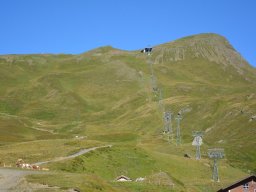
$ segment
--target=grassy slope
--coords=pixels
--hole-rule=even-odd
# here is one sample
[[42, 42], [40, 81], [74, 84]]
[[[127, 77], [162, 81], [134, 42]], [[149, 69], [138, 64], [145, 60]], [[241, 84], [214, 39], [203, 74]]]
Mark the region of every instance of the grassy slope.
[[[69, 140], [76, 135], [86, 135], [91, 139], [106, 143], [113, 143], [114, 147], [106, 152], [101, 150], [66, 162], [51, 165], [51, 169], [62, 170], [75, 182], [79, 174], [86, 173], [90, 179], [96, 174], [108, 191], [122, 190], [155, 191], [160, 187], [162, 191], [167, 190], [165, 186], [133, 184], [123, 186], [109, 181], [120, 174], [127, 174], [131, 177], [147, 176], [164, 170], [175, 183], [175, 190], [196, 191], [206, 191], [215, 190], [245, 175], [245, 173], [236, 168], [255, 170], [256, 155], [254, 149], [255, 141], [253, 134], [247, 134], [255, 132], [256, 120], [250, 118], [256, 114], [255, 76], [256, 70], [246, 65], [244, 60], [242, 67], [237, 62], [239, 58], [222, 38], [214, 35], [203, 35], [186, 38], [157, 47], [150, 57], [159, 87], [163, 90], [163, 102], [167, 110], [171, 110], [175, 116], [181, 108], [187, 109], [181, 124], [182, 138], [182, 147], [177, 147], [173, 144], [168, 145], [165, 137], [161, 135], [162, 123], [162, 112], [150, 89], [150, 83], [149, 57], [136, 52], [126, 52], [107, 47], [100, 48], [80, 55], [39, 55], [5, 56], [0, 57], [1, 70], [0, 99], [0, 107], [1, 157], [2, 162], [13, 163], [17, 158], [22, 157], [31, 162], [48, 159], [54, 156], [63, 155], [87, 146], [87, 143]], [[226, 158], [220, 164], [221, 183], [215, 184], [210, 182], [211, 168], [211, 163], [207, 158], [207, 150], [211, 147], [225, 147]], [[193, 156], [195, 149], [191, 146], [192, 138], [191, 134], [193, 130], [205, 130], [204, 143], [202, 150], [203, 160], [199, 162], [192, 160], [185, 159], [182, 154], [187, 153]], [[26, 141], [24, 145], [33, 144], [34, 148], [40, 150], [19, 151], [18, 143], [22, 141]], [[58, 146], [60, 154], [44, 153], [50, 149], [56, 149], [52, 146]], [[61, 186], [63, 181], [44, 178], [50, 183]], [[34, 181], [41, 180], [43, 176], [33, 176]], [[80, 184], [79, 188], [88, 188], [87, 184]], [[174, 131], [177, 125], [173, 122]], [[55, 142], [55, 138], [62, 139]], [[186, 47], [182, 49], [176, 47]], [[14, 142], [18, 144], [8, 144]]]

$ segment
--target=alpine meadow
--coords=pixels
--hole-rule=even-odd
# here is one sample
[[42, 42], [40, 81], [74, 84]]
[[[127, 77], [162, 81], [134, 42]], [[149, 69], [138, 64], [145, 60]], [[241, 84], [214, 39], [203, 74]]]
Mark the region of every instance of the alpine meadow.
[[[130, 192], [134, 191], [147, 192], [169, 191], [182, 192], [212, 192], [224, 187], [245, 176], [256, 173], [256, 68], [252, 67], [232, 46], [226, 38], [217, 34], [205, 33], [186, 37], [153, 47], [151, 53], [144, 53], [140, 50], [130, 51], [119, 50], [110, 46], [101, 47], [81, 54], [52, 54], [0, 55], [0, 166], [9, 165], [15, 168], [18, 158], [29, 164], [36, 164], [48, 171], [34, 171], [19, 181], [13, 190], [20, 191], [87, 191]], [[219, 182], [212, 181], [213, 161], [208, 155], [208, 149], [224, 149], [224, 157], [218, 160], [218, 170]], [[195, 130], [202, 132], [201, 158], [196, 160], [196, 147], [192, 145]], [[72, 158], [64, 158], [76, 153], [83, 149], [89, 149], [95, 147], [99, 147]], [[120, 176], [130, 177], [131, 182], [120, 182], [115, 179]], [[165, 114], [169, 112], [168, 131], [165, 125]], [[40, 166], [38, 162], [44, 162]]]

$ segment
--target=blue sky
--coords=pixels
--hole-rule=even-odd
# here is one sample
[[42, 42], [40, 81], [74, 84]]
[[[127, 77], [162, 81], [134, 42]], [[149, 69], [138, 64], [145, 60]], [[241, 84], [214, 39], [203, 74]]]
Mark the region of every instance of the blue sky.
[[0, 0], [0, 54], [55, 53], [81, 53], [97, 47], [108, 45], [118, 48], [128, 50], [134, 50], [142, 48], [149, 45], [155, 45], [171, 41], [185, 36], [208, 32], [217, 33], [226, 37], [229, 41], [243, 56], [250, 64], [256, 67], [256, 0], [151, 0], [100, 0]]

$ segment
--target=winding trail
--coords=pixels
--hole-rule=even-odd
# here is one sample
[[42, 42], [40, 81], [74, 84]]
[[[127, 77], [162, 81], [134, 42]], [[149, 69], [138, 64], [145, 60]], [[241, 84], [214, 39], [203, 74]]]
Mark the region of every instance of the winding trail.
[[[23, 177], [24, 179], [24, 176], [34, 174], [43, 174], [47, 172], [40, 171], [26, 170], [16, 169], [4, 168], [0, 168], [0, 192], [11, 192], [9, 191], [15, 192], [28, 191], [25, 189], [15, 189], [15, 185], [16, 187], [20, 182]], [[34, 165], [40, 165], [49, 163], [54, 162], [71, 159], [89, 152], [100, 148], [112, 147], [112, 145], [107, 145], [105, 146], [94, 147], [90, 148], [81, 150], [78, 152], [72, 155], [64, 157], [59, 157], [52, 160], [34, 163]]]
[[76, 153], [72, 155], [64, 157], [58, 157], [52, 160], [39, 162], [33, 164], [36, 165], [40, 165], [49, 163], [53, 162], [57, 162], [59, 161], [71, 159], [84, 154], [97, 149], [101, 148], [112, 147], [112, 145], [105, 145], [107, 146], [102, 146], [89, 148], [87, 149], [83, 149]]

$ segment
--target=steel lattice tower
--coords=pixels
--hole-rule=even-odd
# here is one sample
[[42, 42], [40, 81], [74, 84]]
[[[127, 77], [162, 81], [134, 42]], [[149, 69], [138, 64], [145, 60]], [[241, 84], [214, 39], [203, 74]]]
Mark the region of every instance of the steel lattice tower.
[[164, 118], [163, 116], [164, 120], [164, 132], [168, 134], [168, 142], [170, 142], [172, 133], [173, 132], [172, 129], [171, 122], [172, 116], [171, 112], [167, 111], [168, 112], [164, 112]]
[[177, 128], [176, 132], [177, 130], [176, 135], [176, 141], [177, 145], [180, 145], [181, 143], [180, 126], [180, 121], [182, 118], [180, 113], [179, 112], [176, 118], [175, 118], [177, 121]]
[[[147, 53], [147, 62], [149, 65], [150, 71], [151, 89], [155, 100], [159, 100], [159, 97], [160, 91], [157, 84], [157, 79], [154, 74], [153, 65], [153, 61], [151, 59], [151, 53], [152, 49], [150, 49], [151, 50], [144, 53]], [[148, 50], [149, 50], [149, 48], [144, 48]]]
[[193, 139], [192, 145], [196, 146], [196, 158], [197, 160], [201, 159], [200, 147], [202, 144], [202, 140], [203, 132], [201, 131], [194, 131], [192, 135], [194, 136], [194, 141]]
[[159, 89], [159, 96], [158, 100], [159, 98], [158, 103], [159, 109], [161, 113], [164, 113], [165, 109], [164, 103], [163, 100], [162, 91], [163, 90]]
[[218, 169], [217, 163], [218, 159], [222, 159], [224, 156], [224, 149], [220, 148], [216, 148], [212, 149], [208, 149], [208, 155], [212, 160], [213, 158], [213, 172], [212, 177], [213, 181], [218, 182], [219, 182], [219, 178]]
[[167, 111], [168, 112], [164, 112], [164, 131], [167, 132], [172, 132], [170, 124], [171, 120], [171, 113]]

